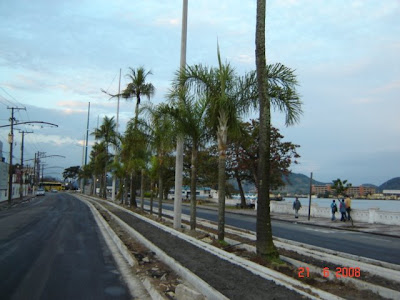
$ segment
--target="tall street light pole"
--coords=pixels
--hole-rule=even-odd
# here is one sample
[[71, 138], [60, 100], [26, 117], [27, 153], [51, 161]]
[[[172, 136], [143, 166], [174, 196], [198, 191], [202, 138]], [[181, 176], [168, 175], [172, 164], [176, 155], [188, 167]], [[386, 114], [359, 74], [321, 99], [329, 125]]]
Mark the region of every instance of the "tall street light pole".
[[[182, 198], [183, 169], [183, 147], [184, 139], [182, 135], [178, 135], [177, 140], [176, 157], [175, 180], [175, 185], [174, 208], [174, 220], [173, 225], [175, 229], [180, 229], [181, 227]], [[188, 4], [188, 0], [183, 0], [182, 21], [181, 46], [180, 66], [180, 70], [183, 71], [186, 65], [186, 55], [187, 33], [187, 26]]]
[[[84, 163], [86, 167], [87, 164], [87, 160], [88, 144], [89, 126], [90, 107], [90, 101], [88, 104], [88, 108], [87, 125], [86, 133], [85, 150], [85, 159]], [[86, 180], [84, 179], [83, 187], [82, 192], [85, 193], [85, 190]]]
[[[120, 93], [121, 75], [121, 70], [120, 68], [119, 82], [118, 95], [117, 106], [116, 125], [116, 132], [118, 135], [119, 129], [118, 131], [119, 123], [119, 113], [120, 97]], [[114, 201], [115, 201], [116, 183], [116, 177], [114, 173], [113, 177], [112, 186], [112, 195], [111, 200]], [[114, 149], [115, 151], [114, 162], [118, 161], [117, 160], [117, 148], [115, 145]]]

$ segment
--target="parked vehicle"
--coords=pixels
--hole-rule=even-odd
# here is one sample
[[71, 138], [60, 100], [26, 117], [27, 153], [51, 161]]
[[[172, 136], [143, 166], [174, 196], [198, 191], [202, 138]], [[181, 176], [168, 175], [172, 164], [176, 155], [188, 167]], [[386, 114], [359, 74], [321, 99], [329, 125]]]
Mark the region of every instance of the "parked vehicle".
[[38, 190], [36, 192], [36, 196], [44, 196], [45, 194], [45, 190], [42, 188], [38, 188]]

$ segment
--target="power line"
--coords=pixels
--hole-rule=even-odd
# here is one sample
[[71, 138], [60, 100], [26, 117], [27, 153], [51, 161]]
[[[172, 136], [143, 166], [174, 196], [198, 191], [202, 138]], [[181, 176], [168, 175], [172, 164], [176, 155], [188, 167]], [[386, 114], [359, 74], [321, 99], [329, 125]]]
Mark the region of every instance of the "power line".
[[7, 104], [6, 104], [2, 102], [2, 104], [7, 105], [5, 106], [11, 105], [15, 105], [15, 103], [13, 103], [6, 98], [4, 96], [0, 95], [0, 100], [6, 101]]
[[0, 85], [0, 89], [4, 91], [8, 96], [12, 98], [15, 102], [16, 103], [21, 106], [25, 107], [23, 104], [16, 99], [10, 94], [2, 87]]

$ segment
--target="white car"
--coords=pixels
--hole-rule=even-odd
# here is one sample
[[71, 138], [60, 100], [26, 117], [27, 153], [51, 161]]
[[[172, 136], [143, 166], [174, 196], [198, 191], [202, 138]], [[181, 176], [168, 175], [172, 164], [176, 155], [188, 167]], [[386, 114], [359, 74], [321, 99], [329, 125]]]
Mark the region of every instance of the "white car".
[[44, 196], [45, 194], [45, 190], [43, 188], [39, 188], [36, 192], [36, 196]]

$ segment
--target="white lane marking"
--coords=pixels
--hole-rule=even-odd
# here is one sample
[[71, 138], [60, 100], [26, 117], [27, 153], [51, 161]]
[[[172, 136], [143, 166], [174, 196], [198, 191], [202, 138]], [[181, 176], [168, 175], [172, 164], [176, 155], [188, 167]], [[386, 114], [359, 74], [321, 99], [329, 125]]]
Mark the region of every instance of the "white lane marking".
[[333, 233], [336, 231], [331, 230], [321, 229], [309, 228], [305, 228], [305, 230], [312, 231], [314, 231], [324, 233]]

